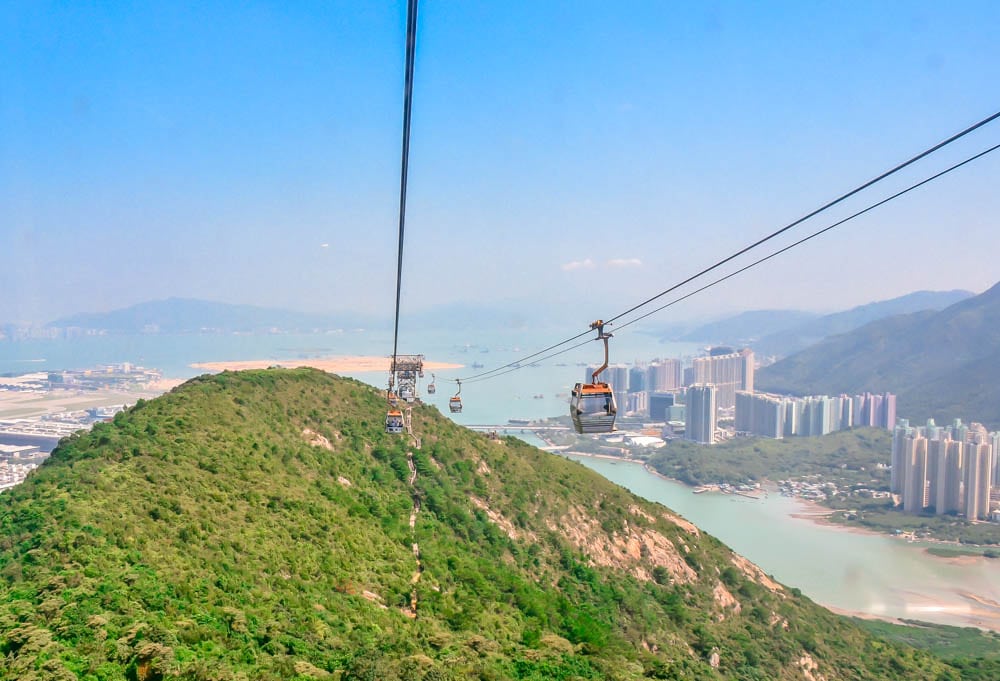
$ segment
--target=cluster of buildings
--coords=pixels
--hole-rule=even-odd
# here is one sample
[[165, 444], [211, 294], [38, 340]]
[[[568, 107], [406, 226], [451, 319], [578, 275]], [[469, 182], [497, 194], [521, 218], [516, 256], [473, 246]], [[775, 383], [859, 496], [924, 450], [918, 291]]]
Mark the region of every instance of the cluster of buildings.
[[162, 379], [162, 373], [154, 369], [149, 369], [127, 363], [104, 365], [91, 369], [50, 372], [46, 375], [45, 388], [49, 390], [63, 388], [79, 390], [132, 389], [145, 387]]
[[[713, 444], [733, 436], [746, 435], [775, 438], [824, 435], [839, 430], [862, 426], [891, 428], [896, 419], [896, 398], [891, 393], [830, 396], [793, 397], [754, 392], [755, 355], [751, 349], [735, 350], [729, 347], [712, 347], [705, 356], [694, 358], [686, 369], [680, 359], [656, 360], [648, 365], [610, 365], [600, 378], [612, 385], [621, 414], [666, 422], [665, 435], [684, 438], [703, 444]], [[588, 367], [585, 379], [589, 383], [595, 367]]]
[[162, 380], [162, 372], [127, 363], [119, 363], [88, 369], [33, 373], [9, 378], [0, 377], [0, 390], [5, 392], [50, 393], [61, 390], [76, 391], [125, 390], [143, 389]]
[[890, 429], [896, 420], [896, 396], [890, 393], [880, 394], [867, 393], [856, 395], [794, 397], [744, 391], [736, 393], [735, 428], [737, 434], [749, 435], [779, 439], [794, 436], [817, 436], [854, 427], [868, 426]]
[[910, 513], [933, 512], [937, 514], [963, 514], [970, 520], [990, 518], [990, 493], [1000, 479], [1000, 462], [997, 454], [1000, 450], [1000, 432], [988, 432], [982, 424], [974, 423], [967, 425], [957, 418], [950, 426], [937, 426], [933, 419], [928, 419], [925, 426], [911, 426], [908, 420], [900, 418], [894, 430], [891, 465], [890, 492], [901, 495], [903, 511]]
[[23, 481], [30, 471], [36, 468], [44, 456], [38, 446], [28, 445], [18, 445], [0, 444], [0, 491], [13, 487]]

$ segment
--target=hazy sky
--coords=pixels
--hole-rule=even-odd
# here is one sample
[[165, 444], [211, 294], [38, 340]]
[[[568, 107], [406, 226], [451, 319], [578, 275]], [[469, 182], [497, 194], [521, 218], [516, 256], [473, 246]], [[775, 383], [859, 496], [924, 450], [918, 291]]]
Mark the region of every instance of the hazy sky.
[[[404, 279], [404, 312], [442, 303], [526, 300], [568, 304], [585, 317], [613, 315], [1000, 108], [1000, 5], [994, 2], [484, 2], [423, 0], [419, 16]], [[9, 2], [0, 3], [0, 299], [0, 320], [47, 320], [68, 312], [105, 310], [155, 298], [182, 296], [317, 311], [391, 312], [394, 292], [405, 2]], [[749, 308], [839, 309], [920, 289], [984, 289], [1000, 278], [1000, 152], [656, 319]], [[1000, 140], [1000, 120], [810, 226], [818, 227]]]

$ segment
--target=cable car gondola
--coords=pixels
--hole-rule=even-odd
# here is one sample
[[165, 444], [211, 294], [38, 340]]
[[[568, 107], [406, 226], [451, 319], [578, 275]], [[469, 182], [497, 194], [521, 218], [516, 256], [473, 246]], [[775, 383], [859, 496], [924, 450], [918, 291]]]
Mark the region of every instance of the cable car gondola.
[[426, 389], [428, 394], [435, 394], [436, 388], [434, 381], [435, 376], [432, 372], [431, 378], [431, 382], [428, 384]]
[[402, 412], [398, 409], [389, 409], [387, 413], [385, 424], [385, 432], [391, 434], [400, 434], [404, 432], [405, 428], [404, 418]]
[[577, 433], [601, 433], [613, 431], [617, 410], [613, 390], [609, 384], [598, 382], [598, 376], [608, 367], [608, 340], [612, 334], [604, 334], [604, 323], [601, 319], [591, 323], [591, 328], [598, 331], [598, 339], [604, 342], [604, 364], [592, 374], [592, 383], [576, 383], [572, 392], [570, 413]]
[[449, 399], [449, 408], [452, 413], [458, 413], [462, 412], [462, 401], [460, 396], [461, 388], [461, 384], [460, 380], [456, 380], [458, 386], [458, 390], [454, 396]]

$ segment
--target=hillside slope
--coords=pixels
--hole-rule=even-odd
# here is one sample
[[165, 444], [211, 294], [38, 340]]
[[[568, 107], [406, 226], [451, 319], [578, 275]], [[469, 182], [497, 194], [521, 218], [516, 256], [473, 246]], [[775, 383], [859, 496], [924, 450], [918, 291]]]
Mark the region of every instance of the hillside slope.
[[902, 314], [909, 314], [929, 310], [940, 310], [973, 296], [972, 292], [961, 290], [946, 291], [920, 291], [896, 298], [867, 304], [807, 321], [797, 326], [769, 333], [751, 344], [757, 354], [786, 356], [806, 348], [831, 336], [847, 333], [872, 322]]
[[374, 388], [302, 368], [204, 376], [65, 441], [28, 480], [0, 499], [0, 679], [470, 679], [820, 679], [955, 679], [954, 671], [924, 653], [880, 641], [769, 578], [717, 541], [658, 505], [644, 501], [577, 464], [509, 439], [496, 443], [451, 423], [430, 406], [413, 410], [422, 448], [383, 433], [384, 404]]
[[853, 393], [866, 390], [895, 392], [898, 396], [897, 415], [917, 420], [933, 417], [943, 421], [958, 417], [968, 421], [980, 421], [992, 428], [1000, 427], [1000, 290], [999, 284], [980, 295], [964, 300], [938, 312], [928, 311], [896, 316], [875, 322], [849, 333], [835, 336], [759, 371], [755, 379], [757, 389], [798, 394], [824, 394]]

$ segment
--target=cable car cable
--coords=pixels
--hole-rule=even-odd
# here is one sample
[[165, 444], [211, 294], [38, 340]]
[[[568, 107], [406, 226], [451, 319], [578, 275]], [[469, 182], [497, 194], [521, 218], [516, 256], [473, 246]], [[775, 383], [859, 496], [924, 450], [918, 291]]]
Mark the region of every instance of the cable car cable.
[[[738, 275], [831, 230], [844, 224], [962, 167], [999, 149], [999, 143], [914, 184], [826, 227], [810, 234], [741, 268], [715, 280], [668, 303], [642, 315], [617, 326], [615, 331], [620, 331], [637, 322]], [[494, 370], [495, 375], [487, 376], [489, 372], [465, 379], [461, 382], [479, 382], [517, 371], [525, 366], [519, 360]], [[596, 339], [589, 339], [571, 347], [535, 360], [542, 361], [565, 353], [591, 342]], [[582, 334], [529, 356], [533, 357], [577, 339], [591, 331]]]
[[[588, 329], [581, 333], [522, 358], [511, 362], [495, 369], [459, 379], [443, 379], [453, 383], [460, 379], [463, 382], [471, 382], [490, 377], [490, 375], [508, 368], [518, 369], [522, 363], [544, 353], [567, 344], [582, 337], [590, 334], [592, 330]], [[578, 345], [573, 347], [580, 347]]]
[[992, 152], [1000, 148], [998, 144], [915, 184], [830, 225], [724, 276], [715, 280], [664, 305], [622, 324], [616, 327], [617, 332], [629, 326], [705, 290], [723, 282], [742, 273], [837, 227], [928, 183]]
[[605, 323], [610, 323], [645, 306], [667, 294], [708, 273], [789, 230], [809, 219], [883, 180], [914, 163], [1000, 117], [1000, 112], [997, 112], [937, 144], [848, 192], [751, 244], [677, 284], [609, 319]]
[[404, 98], [399, 207], [396, 290], [394, 331], [392, 363], [389, 371], [394, 371], [398, 350], [398, 345], [402, 271], [408, 166], [415, 53], [416, 33], [416, 20], [418, 0], [409, 0], [407, 10], [404, 86]]
[[[459, 379], [463, 384], [468, 383], [476, 383], [489, 380], [522, 369], [526, 365], [519, 365], [515, 366], [511, 365], [504, 371], [500, 372], [490, 376], [486, 376], [475, 379]], [[592, 342], [597, 339], [589, 338], [586, 340], [559, 351], [539, 358], [534, 361], [538, 362], [553, 358], [584, 346]], [[448, 379], [454, 382], [456, 379]]]
[[[605, 323], [609, 324], [641, 308], [714, 270], [826, 210], [836, 205], [954, 142], [1000, 117], [1000, 110], [903, 162], [791, 223], [745, 247], [727, 257], [640, 303], [608, 319]], [[562, 346], [589, 334], [589, 329], [537, 352], [492, 370], [469, 376], [463, 379], [467, 381], [487, 377], [495, 373], [511, 368], [548, 351]], [[935, 179], [941, 175], [937, 175], [929, 179]], [[974, 160], [978, 155], [967, 160]], [[956, 169], [951, 167], [947, 172]]]

